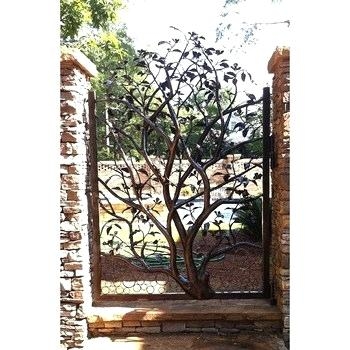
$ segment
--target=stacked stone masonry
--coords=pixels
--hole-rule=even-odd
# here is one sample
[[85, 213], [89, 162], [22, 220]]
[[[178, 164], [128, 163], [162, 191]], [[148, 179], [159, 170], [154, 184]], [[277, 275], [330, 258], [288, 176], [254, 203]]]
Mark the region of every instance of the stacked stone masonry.
[[247, 300], [188, 300], [184, 301], [176, 300], [145, 302], [124, 303], [122, 307], [98, 308], [88, 318], [89, 336], [109, 335], [124, 336], [130, 336], [142, 333], [210, 333], [222, 335], [244, 333], [280, 333], [282, 328], [280, 312], [276, 306], [271, 306], [269, 301], [261, 299]]
[[275, 165], [272, 170], [272, 234], [273, 238], [272, 247], [272, 276], [274, 283], [274, 291], [277, 304], [282, 313], [284, 338], [288, 343], [289, 335], [289, 249], [290, 226], [289, 221], [290, 217], [289, 208], [290, 191], [289, 187], [290, 167], [290, 132], [289, 123], [290, 117], [289, 108], [290, 100], [289, 95], [290, 87], [289, 48], [278, 48], [272, 56], [269, 62], [268, 67], [269, 72], [274, 74], [273, 83], [273, 94], [272, 98], [273, 106], [272, 134], [274, 139], [274, 149]]
[[137, 336], [141, 334], [164, 333], [211, 333], [221, 335], [255, 332], [261, 332], [274, 334], [281, 332], [281, 327], [280, 320], [268, 321], [220, 321], [213, 320], [209, 321], [166, 321], [160, 322], [148, 321], [111, 321], [89, 324], [89, 335], [93, 337], [107, 335]]
[[73, 51], [62, 54], [61, 59], [61, 107], [60, 174], [61, 179], [60, 200], [61, 211], [60, 218], [60, 258], [61, 262], [60, 281], [61, 305], [60, 323], [61, 331], [61, 346], [66, 349], [74, 349], [83, 347], [84, 341], [87, 337], [87, 330], [86, 317], [84, 313], [83, 304], [88, 298], [89, 292], [88, 286], [89, 274], [88, 227], [88, 212], [86, 191], [87, 185], [87, 130], [87, 95], [90, 88], [89, 78], [94, 74], [94, 66], [83, 57], [79, 52]]

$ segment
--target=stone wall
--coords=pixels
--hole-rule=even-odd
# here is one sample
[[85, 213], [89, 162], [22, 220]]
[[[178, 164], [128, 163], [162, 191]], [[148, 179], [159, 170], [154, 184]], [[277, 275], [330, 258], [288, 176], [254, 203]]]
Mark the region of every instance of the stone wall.
[[82, 348], [87, 335], [87, 326], [83, 305], [88, 303], [91, 298], [89, 271], [88, 226], [88, 209], [86, 192], [87, 184], [87, 107], [87, 95], [90, 88], [89, 79], [97, 73], [95, 67], [86, 57], [76, 50], [71, 50], [61, 53], [61, 117], [60, 164], [61, 190], [60, 258], [61, 262], [60, 281], [61, 305], [60, 317], [61, 337], [61, 346], [66, 349]]
[[212, 299], [210, 300], [174, 300], [121, 302], [119, 307], [96, 307], [88, 317], [89, 334], [93, 337], [102, 335], [137, 336], [143, 333], [208, 333], [225, 335], [251, 332], [264, 333], [281, 333], [281, 315], [276, 306], [271, 306], [269, 300], [261, 299], [228, 299], [222, 300]]
[[89, 334], [91, 337], [111, 335], [116, 336], [138, 336], [141, 334], [168, 333], [200, 333], [207, 334], [207, 333], [223, 335], [235, 334], [251, 332], [263, 332], [266, 334], [274, 334], [281, 331], [280, 319], [278, 313], [274, 320], [262, 318], [258, 320], [240, 319], [233, 320], [225, 320], [213, 318], [209, 320], [196, 320], [196, 315], [193, 313], [192, 320], [172, 321], [146, 321], [138, 319], [132, 320], [110, 319], [106, 320], [102, 317], [91, 316], [89, 320]]
[[272, 273], [275, 296], [278, 308], [282, 311], [283, 330], [285, 339], [288, 343], [289, 335], [289, 247], [290, 227], [289, 220], [290, 216], [289, 209], [290, 190], [289, 188], [290, 166], [289, 162], [290, 158], [290, 146], [289, 142], [290, 136], [289, 121], [290, 117], [289, 113], [290, 89], [289, 83], [290, 75], [289, 48], [276, 48], [268, 64], [268, 71], [274, 74], [272, 90], [273, 115], [272, 122], [272, 133], [274, 142], [274, 163], [272, 169], [272, 263]]

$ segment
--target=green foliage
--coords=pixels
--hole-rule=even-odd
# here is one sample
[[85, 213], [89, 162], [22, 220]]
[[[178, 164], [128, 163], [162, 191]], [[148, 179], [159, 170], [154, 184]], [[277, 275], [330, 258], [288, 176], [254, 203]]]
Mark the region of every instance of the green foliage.
[[90, 60], [96, 64], [99, 73], [98, 77], [93, 80], [93, 86], [98, 96], [105, 95], [106, 91], [104, 84], [108, 78], [109, 75], [114, 66], [131, 56], [132, 57], [135, 53], [131, 40], [127, 35], [124, 29], [116, 29], [115, 32], [107, 32], [103, 31], [96, 35], [83, 39], [76, 45]]
[[[111, 65], [115, 64], [128, 55], [133, 52], [131, 41], [126, 34], [125, 28], [119, 28], [117, 24], [117, 14], [122, 5], [121, 0], [61, 0], [60, 4], [61, 8], [61, 42], [63, 46], [69, 46], [78, 48], [92, 60], [96, 65], [99, 72], [103, 75], [109, 69]], [[103, 80], [103, 76], [99, 75], [98, 80]]]
[[236, 213], [236, 222], [242, 224], [242, 228], [244, 231], [246, 233], [257, 242], [262, 242], [262, 202], [261, 198], [257, 198], [241, 207]]
[[76, 38], [84, 25], [86, 25], [96, 29], [100, 29], [107, 30], [110, 24], [114, 23], [117, 19], [117, 13], [122, 4], [120, 0], [61, 0], [60, 3], [61, 35], [64, 40]]
[[[106, 82], [113, 67], [125, 60], [135, 55], [135, 51], [133, 47], [131, 39], [127, 36], [125, 27], [118, 25], [118, 11], [122, 6], [121, 0], [61, 0], [60, 4], [61, 8], [61, 44], [65, 46], [78, 48], [95, 64], [99, 73], [98, 76], [92, 79], [92, 86], [96, 93], [98, 99], [106, 95]], [[105, 143], [101, 141], [105, 139], [106, 133], [105, 124], [97, 123], [98, 151], [98, 160], [106, 160], [111, 159], [111, 155]], [[101, 104], [97, 104], [97, 114], [102, 115], [105, 113], [104, 108]]]
[[241, 153], [243, 157], [250, 158], [250, 157], [255, 158], [259, 158], [263, 157], [263, 144], [262, 140], [255, 140], [251, 142], [246, 144], [245, 143], [243, 150], [239, 153]]
[[[106, 96], [108, 88], [108, 82], [110, 74], [114, 67], [122, 62], [129, 68], [128, 60], [134, 56], [135, 52], [130, 39], [127, 35], [124, 28], [120, 29], [116, 29], [115, 32], [108, 32], [102, 31], [95, 35], [83, 38], [78, 42], [74, 46], [80, 49], [91, 61], [95, 63], [99, 74], [91, 80], [92, 86], [96, 93], [97, 99], [102, 99]], [[99, 140], [98, 145], [98, 160], [110, 160], [112, 156], [107, 147], [104, 140], [106, 135], [105, 123], [97, 123], [97, 136]], [[97, 115], [102, 116], [105, 112], [104, 105], [100, 103], [101, 104], [97, 104]]]
[[[96, 64], [99, 75], [92, 80], [92, 86], [96, 93], [97, 99], [104, 99], [108, 90], [108, 83], [111, 73], [116, 65], [120, 64], [120, 62], [124, 62], [125, 66], [132, 71], [128, 62], [135, 54], [133, 46], [124, 29], [118, 29], [115, 34], [108, 32], [102, 32], [100, 36], [95, 39], [91, 38], [83, 42], [78, 46], [80, 50], [85, 53], [90, 60]], [[98, 160], [109, 160], [113, 158], [113, 154], [108, 149], [105, 141], [106, 133], [106, 128], [105, 123], [98, 122], [97, 126], [98, 148]], [[98, 116], [101, 116], [105, 114], [105, 105], [98, 102], [96, 111]]]
[[70, 37], [74, 37], [78, 34], [78, 30], [80, 29], [82, 25], [88, 21], [88, 10], [87, 5], [85, 1], [73, 0], [61, 0], [60, 5], [61, 32], [61, 36], [65, 39]]
[[122, 4], [120, 0], [61, 0], [61, 42], [63, 46], [75, 47], [79, 49], [91, 59], [96, 65], [99, 72], [103, 74], [110, 66], [126, 56], [132, 50], [131, 41], [127, 36], [124, 28], [117, 27], [117, 11], [121, 8]]

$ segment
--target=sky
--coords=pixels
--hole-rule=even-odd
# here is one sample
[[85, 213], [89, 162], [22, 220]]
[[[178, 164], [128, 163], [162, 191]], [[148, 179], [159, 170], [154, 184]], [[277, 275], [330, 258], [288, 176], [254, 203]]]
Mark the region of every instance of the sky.
[[[267, 73], [267, 64], [272, 54], [277, 46], [290, 46], [290, 28], [287, 24], [259, 25], [254, 37], [256, 42], [246, 45], [240, 46], [243, 42], [243, 33], [240, 27], [245, 27], [249, 24], [279, 22], [291, 19], [289, 0], [276, 1], [268, 0], [243, 0], [236, 5], [231, 5], [224, 9], [224, 0], [215, 1], [205, 0], [128, 0], [126, 9], [121, 12], [121, 21], [126, 23], [128, 35], [133, 39], [136, 48], [155, 50], [158, 42], [174, 36], [174, 32], [169, 27], [174, 26], [185, 32], [192, 31], [204, 36], [209, 44], [213, 44], [229, 53], [233, 60], [238, 62], [250, 72], [259, 89], [265, 86], [271, 86], [272, 75]], [[231, 25], [230, 29], [225, 31], [222, 39], [215, 43], [216, 37], [216, 30], [221, 22]], [[222, 16], [225, 12], [229, 12], [226, 16]]]

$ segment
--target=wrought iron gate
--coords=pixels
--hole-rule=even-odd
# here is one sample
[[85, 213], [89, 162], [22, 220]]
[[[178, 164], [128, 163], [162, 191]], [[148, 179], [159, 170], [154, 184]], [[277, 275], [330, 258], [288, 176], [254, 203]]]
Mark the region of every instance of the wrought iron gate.
[[93, 236], [93, 259], [94, 299], [129, 299], [194, 298], [198, 299], [269, 296], [269, 269], [270, 221], [269, 217], [270, 91], [265, 87], [261, 99], [238, 89], [247, 90], [246, 80], [251, 75], [237, 63], [229, 64], [222, 50], [204, 46], [205, 38], [193, 32], [186, 34], [174, 28], [183, 39], [175, 38], [159, 42], [159, 52], [140, 50], [132, 63], [122, 62], [111, 70], [104, 89], [105, 100], [96, 101], [93, 92], [89, 98], [90, 141], [91, 205]]
[[[133, 248], [135, 233], [126, 239], [118, 237], [118, 232], [122, 231], [122, 215], [129, 216], [129, 221], [135, 219], [132, 215], [133, 208], [120, 201], [112, 204], [110, 194], [101, 183], [112, 180], [115, 172], [121, 175], [116, 176], [117, 180], [111, 187], [115, 189], [122, 185], [127, 186], [123, 172], [128, 173], [131, 169], [125, 169], [125, 164], [117, 161], [97, 161], [97, 139], [96, 124], [107, 117], [102, 113], [100, 117], [96, 117], [96, 100], [94, 91], [89, 93], [90, 157], [91, 191], [90, 209], [93, 229], [92, 262], [94, 300], [172, 299], [185, 299], [189, 296], [180, 288], [177, 282], [161, 270], [169, 265], [169, 256], [167, 247], [162, 250], [162, 245], [157, 242], [160, 236], [152, 232], [152, 225], [148, 225], [147, 218], [141, 216], [137, 228], [137, 233], [155, 240], [138, 248], [151, 249], [141, 257], [146, 261], [147, 270], [140, 271], [141, 263], [130, 254]], [[257, 171], [248, 179], [258, 187], [262, 185], [262, 195], [257, 197], [256, 203], [246, 202], [251, 205], [245, 205], [244, 194], [236, 202], [231, 198], [230, 203], [235, 206], [235, 212], [230, 206], [216, 211], [211, 223], [205, 222], [201, 228], [207, 232], [201, 236], [193, 247], [193, 259], [198, 270], [203, 260], [203, 254], [208, 252], [217, 231], [223, 232], [222, 225], [228, 221], [226, 229], [229, 241], [235, 234], [236, 245], [248, 238], [230, 224], [239, 222], [237, 216], [233, 219], [233, 213], [242, 215], [245, 208], [253, 218], [262, 203], [261, 218], [262, 242], [250, 240], [246, 248], [242, 243], [242, 249], [234, 249], [234, 255], [229, 251], [211, 259], [207, 268], [211, 278], [211, 284], [215, 290], [214, 298], [251, 298], [262, 297], [266, 298], [270, 296], [269, 262], [270, 258], [270, 156], [271, 152], [270, 121], [270, 88], [263, 88], [263, 96], [259, 99], [253, 99], [240, 106], [240, 112], [244, 109], [246, 114], [258, 115], [257, 111], [262, 104], [262, 133], [259, 139], [263, 146], [261, 157], [242, 158], [236, 154], [230, 154], [219, 164], [214, 165], [210, 180], [218, 190], [211, 195], [222, 198], [230, 191], [224, 186], [217, 185], [216, 179], [240, 171], [245, 174], [249, 173], [248, 167], [254, 165], [254, 172], [261, 166], [262, 172]], [[162, 212], [161, 201], [153, 184], [150, 184], [148, 198], [153, 200], [152, 206], [148, 210]], [[200, 210], [198, 202], [192, 195], [193, 200], [186, 203], [182, 215], [183, 220], [193, 217], [194, 212]], [[138, 178], [150, 177], [142, 163], [131, 165], [138, 174]], [[185, 270], [185, 255], [177, 254], [176, 264], [180, 270]], [[244, 131], [245, 126], [236, 120], [233, 124], [233, 131]], [[116, 230], [111, 234], [113, 228], [109, 221], [113, 215], [112, 210], [120, 220], [114, 223]], [[129, 240], [126, 249], [122, 250], [123, 240]], [[248, 185], [243, 184], [241, 191], [247, 190]], [[142, 226], [141, 221], [146, 232], [141, 233]], [[255, 112], [249, 112], [253, 108]]]

